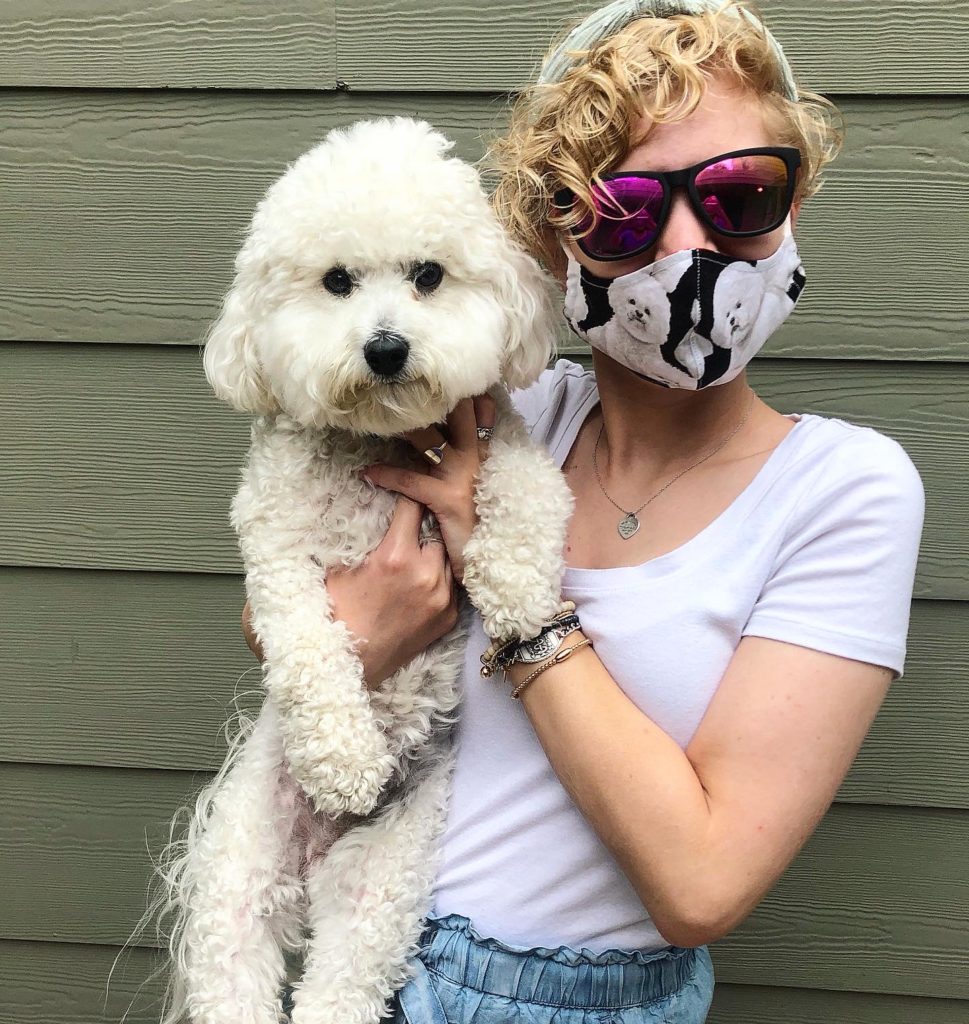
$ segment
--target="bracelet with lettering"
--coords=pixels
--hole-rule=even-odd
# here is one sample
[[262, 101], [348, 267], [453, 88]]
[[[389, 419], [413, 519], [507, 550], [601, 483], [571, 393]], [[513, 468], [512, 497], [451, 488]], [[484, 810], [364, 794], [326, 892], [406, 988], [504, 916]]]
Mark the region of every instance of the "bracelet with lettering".
[[555, 654], [561, 646], [565, 637], [581, 628], [578, 617], [574, 612], [574, 606], [570, 601], [565, 609], [554, 619], [545, 625], [536, 637], [526, 640], [513, 638], [497, 647], [493, 645], [481, 657], [482, 666], [481, 675], [487, 678], [499, 671], [503, 671], [513, 664], [535, 664]]

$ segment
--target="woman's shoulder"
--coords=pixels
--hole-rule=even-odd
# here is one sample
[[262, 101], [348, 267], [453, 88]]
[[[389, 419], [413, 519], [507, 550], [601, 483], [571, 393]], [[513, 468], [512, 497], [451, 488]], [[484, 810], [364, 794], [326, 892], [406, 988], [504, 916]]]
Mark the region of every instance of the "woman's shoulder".
[[789, 468], [796, 468], [801, 477], [811, 477], [811, 491], [828, 494], [833, 489], [873, 486], [903, 492], [912, 492], [921, 497], [923, 493], [921, 478], [908, 453], [898, 441], [870, 427], [855, 424], [841, 419], [813, 414], [800, 414], [794, 433], [797, 441], [792, 450]]
[[764, 549], [770, 554], [770, 569], [744, 633], [771, 638], [902, 671], [909, 611], [924, 515], [924, 493], [918, 471], [900, 443], [871, 428], [821, 416], [803, 415], [786, 439], [787, 457], [772, 482], [763, 520], [753, 525], [763, 537], [772, 518], [779, 526]]
[[551, 408], [557, 408], [565, 404], [570, 404], [586, 395], [596, 387], [593, 374], [580, 364], [564, 359], [558, 359], [552, 366], [543, 371], [535, 383], [528, 387], [514, 391], [510, 396], [513, 404], [530, 427]]
[[821, 529], [835, 531], [857, 529], [869, 535], [884, 533], [917, 538], [921, 531], [924, 515], [924, 490], [918, 470], [901, 444], [877, 430], [838, 419], [803, 413], [789, 438], [788, 453], [771, 484], [776, 503], [785, 508], [789, 533], [814, 535]]
[[534, 384], [529, 387], [512, 392], [510, 397], [514, 406], [524, 419], [533, 438], [553, 449], [576, 416], [590, 408], [597, 399], [595, 376], [580, 364], [564, 359], [558, 359], [553, 366], [545, 370]]

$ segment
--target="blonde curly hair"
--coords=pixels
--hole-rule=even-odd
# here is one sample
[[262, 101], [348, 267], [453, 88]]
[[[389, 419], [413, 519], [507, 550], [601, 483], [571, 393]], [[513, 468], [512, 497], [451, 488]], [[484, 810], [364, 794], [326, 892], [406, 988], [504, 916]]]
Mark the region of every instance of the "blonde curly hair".
[[[801, 201], [820, 189], [823, 167], [837, 155], [842, 139], [840, 114], [832, 103], [820, 95], [799, 90], [797, 100], [790, 99], [774, 49], [762, 27], [741, 12], [752, 7], [743, 0], [727, 0], [719, 10], [697, 14], [677, 14], [666, 18], [640, 17], [591, 48], [571, 55], [575, 62], [558, 82], [532, 85], [521, 94], [513, 107], [508, 132], [492, 143], [485, 165], [498, 177], [493, 199], [498, 215], [519, 243], [552, 270], [562, 263], [555, 232], [577, 225], [592, 209], [590, 184], [619, 164], [629, 150], [647, 136], [652, 125], [683, 120], [698, 107], [710, 76], [726, 72], [759, 100], [776, 145], [794, 146], [801, 152], [802, 162], [795, 195]], [[551, 201], [555, 190], [568, 186], [578, 198], [574, 209], [567, 215], [557, 214]], [[549, 57], [560, 48], [565, 34], [550, 47]], [[636, 133], [644, 117], [649, 127]]]

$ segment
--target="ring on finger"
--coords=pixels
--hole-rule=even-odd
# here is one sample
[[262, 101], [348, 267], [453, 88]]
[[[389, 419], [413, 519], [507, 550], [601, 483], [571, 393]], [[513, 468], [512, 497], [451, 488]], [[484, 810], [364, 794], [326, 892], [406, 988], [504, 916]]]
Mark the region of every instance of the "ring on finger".
[[438, 466], [442, 463], [444, 456], [444, 450], [447, 446], [447, 441], [443, 439], [438, 446], [431, 447], [423, 451], [423, 456], [427, 461], [433, 465]]
[[489, 441], [493, 438], [494, 428], [478, 426], [476, 431], [478, 440], [483, 441]]

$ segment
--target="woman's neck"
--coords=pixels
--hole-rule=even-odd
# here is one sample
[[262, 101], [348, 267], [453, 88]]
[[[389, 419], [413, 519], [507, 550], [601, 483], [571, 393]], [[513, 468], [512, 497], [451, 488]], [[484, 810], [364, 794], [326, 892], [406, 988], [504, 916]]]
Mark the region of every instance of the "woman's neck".
[[642, 379], [606, 355], [593, 349], [593, 361], [600, 400], [602, 430], [599, 460], [607, 462], [610, 476], [628, 472], [658, 474], [673, 472], [721, 442], [741, 422], [749, 408], [751, 396], [745, 373], [727, 383], [698, 392], [661, 386]]

